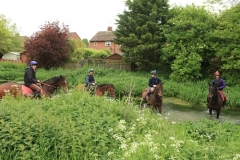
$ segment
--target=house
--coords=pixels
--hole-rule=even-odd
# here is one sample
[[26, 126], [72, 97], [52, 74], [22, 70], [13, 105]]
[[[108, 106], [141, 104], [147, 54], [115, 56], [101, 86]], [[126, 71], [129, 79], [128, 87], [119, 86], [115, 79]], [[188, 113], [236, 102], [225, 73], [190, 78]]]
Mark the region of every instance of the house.
[[8, 52], [10, 53], [5, 53], [2, 58], [2, 59], [9, 60], [20, 60], [20, 52]]
[[68, 39], [77, 39], [81, 40], [81, 39], [76, 32], [69, 32], [68, 35]]
[[119, 45], [114, 43], [115, 35], [113, 34], [112, 27], [108, 27], [107, 31], [100, 31], [95, 34], [90, 40], [90, 48], [98, 50], [107, 49], [113, 54], [116, 53], [121, 53], [120, 48], [120, 46]]

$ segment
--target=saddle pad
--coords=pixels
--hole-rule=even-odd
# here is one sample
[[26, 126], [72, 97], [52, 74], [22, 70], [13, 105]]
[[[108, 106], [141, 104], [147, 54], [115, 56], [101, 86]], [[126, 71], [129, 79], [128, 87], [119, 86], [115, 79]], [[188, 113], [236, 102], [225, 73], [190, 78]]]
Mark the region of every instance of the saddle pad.
[[225, 98], [223, 94], [221, 93], [223, 92], [218, 91], [220, 94], [223, 102], [225, 99]]
[[34, 93], [31, 88], [27, 87], [23, 85], [22, 86], [22, 95], [29, 96], [33, 96], [34, 94]]

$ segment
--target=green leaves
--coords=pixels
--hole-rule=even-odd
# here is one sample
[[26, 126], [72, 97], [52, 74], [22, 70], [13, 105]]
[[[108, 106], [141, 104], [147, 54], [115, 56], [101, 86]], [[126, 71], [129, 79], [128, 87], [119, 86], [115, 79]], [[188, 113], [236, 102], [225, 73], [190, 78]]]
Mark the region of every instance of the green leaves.
[[162, 45], [164, 44], [165, 38], [162, 32], [162, 27], [166, 21], [166, 16], [168, 12], [168, 6], [167, 1], [156, 0], [154, 1], [143, 1], [145, 0], [132, 1], [128, 0], [125, 5], [129, 8], [123, 12], [123, 14], [118, 15], [119, 20], [117, 20], [118, 28], [114, 33], [116, 36], [116, 43], [121, 45], [121, 51], [125, 53], [125, 59], [136, 64], [139, 70], [144, 70], [148, 69], [151, 63], [157, 63], [161, 62], [160, 58]]
[[23, 40], [19, 35], [17, 31], [16, 26], [15, 24], [10, 24], [10, 21], [5, 18], [5, 16], [0, 14], [0, 54], [2, 54], [6, 53], [10, 51], [22, 51], [23, 44]]

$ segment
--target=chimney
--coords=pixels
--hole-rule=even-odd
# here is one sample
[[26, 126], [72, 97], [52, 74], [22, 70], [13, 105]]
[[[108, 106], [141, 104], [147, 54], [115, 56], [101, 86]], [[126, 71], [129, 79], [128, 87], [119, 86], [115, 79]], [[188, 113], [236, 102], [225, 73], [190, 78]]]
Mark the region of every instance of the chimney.
[[112, 27], [110, 26], [109, 26], [107, 31], [112, 31]]

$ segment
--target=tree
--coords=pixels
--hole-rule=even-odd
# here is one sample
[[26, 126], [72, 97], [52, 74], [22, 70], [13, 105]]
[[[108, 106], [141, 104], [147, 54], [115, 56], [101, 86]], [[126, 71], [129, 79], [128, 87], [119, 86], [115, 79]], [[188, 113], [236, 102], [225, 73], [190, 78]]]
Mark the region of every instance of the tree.
[[86, 49], [87, 48], [89, 47], [89, 43], [88, 39], [84, 38], [82, 41], [85, 45]]
[[127, 0], [125, 3], [129, 10], [126, 10], [121, 14], [118, 15], [117, 25], [118, 25], [116, 30], [114, 33], [116, 37], [115, 42], [121, 46], [121, 50], [124, 54], [125, 60], [132, 62], [136, 64], [139, 70], [145, 70], [150, 68], [152, 63], [157, 63], [162, 62], [161, 59], [162, 50], [161, 49], [165, 43], [165, 37], [163, 33], [163, 27], [167, 20], [168, 10], [169, 6], [166, 0], [147, 0], [149, 1], [143, 0]]
[[210, 33], [216, 28], [217, 22], [215, 18], [212, 14], [208, 12], [202, 7], [197, 7], [193, 5], [184, 7], [180, 7], [176, 6], [170, 10], [170, 16], [168, 21], [164, 29], [165, 34], [167, 38], [167, 42], [164, 47], [162, 56], [165, 62], [171, 64], [172, 72], [170, 76], [173, 80], [180, 81], [194, 80], [200, 78], [202, 75], [202, 71], [205, 71], [210, 64], [210, 60], [215, 56], [215, 51], [212, 43], [210, 39]]
[[70, 60], [70, 57], [69, 52], [73, 51], [72, 47], [69, 41], [68, 40], [68, 36], [69, 30], [66, 25], [62, 24], [62, 27], [59, 26], [59, 22], [55, 22], [51, 23], [47, 22], [45, 25], [40, 27], [41, 30], [32, 35], [32, 36], [25, 41], [25, 45], [24, 47], [26, 54], [29, 59], [30, 60], [34, 60], [38, 61], [39, 66], [47, 69], [52, 68], [61, 67], [65, 64], [64, 63]]
[[78, 61], [78, 60], [83, 58], [83, 54], [85, 46], [85, 43], [82, 41], [78, 39], [70, 39], [69, 41], [70, 45], [71, 43], [72, 49], [69, 53], [70, 53], [71, 61], [73, 62]]
[[223, 65], [218, 68], [226, 72], [224, 72], [226, 77], [227, 75], [228, 83], [228, 84], [233, 83], [238, 83], [238, 82], [240, 78], [239, 74], [240, 70], [240, 46], [239, 48], [240, 40], [240, 14], [239, 16], [240, 10], [240, 4], [234, 6], [222, 12], [218, 19], [218, 26], [214, 32], [213, 31], [212, 37], [215, 42], [216, 57], [220, 59]]
[[[23, 41], [19, 35], [19, 32], [18, 34], [16, 26], [15, 24], [11, 24], [9, 20], [6, 19], [4, 15], [0, 15], [0, 55], [3, 55], [4, 54], [10, 51], [22, 51], [23, 49]], [[1, 59], [1, 56], [0, 57]]]

